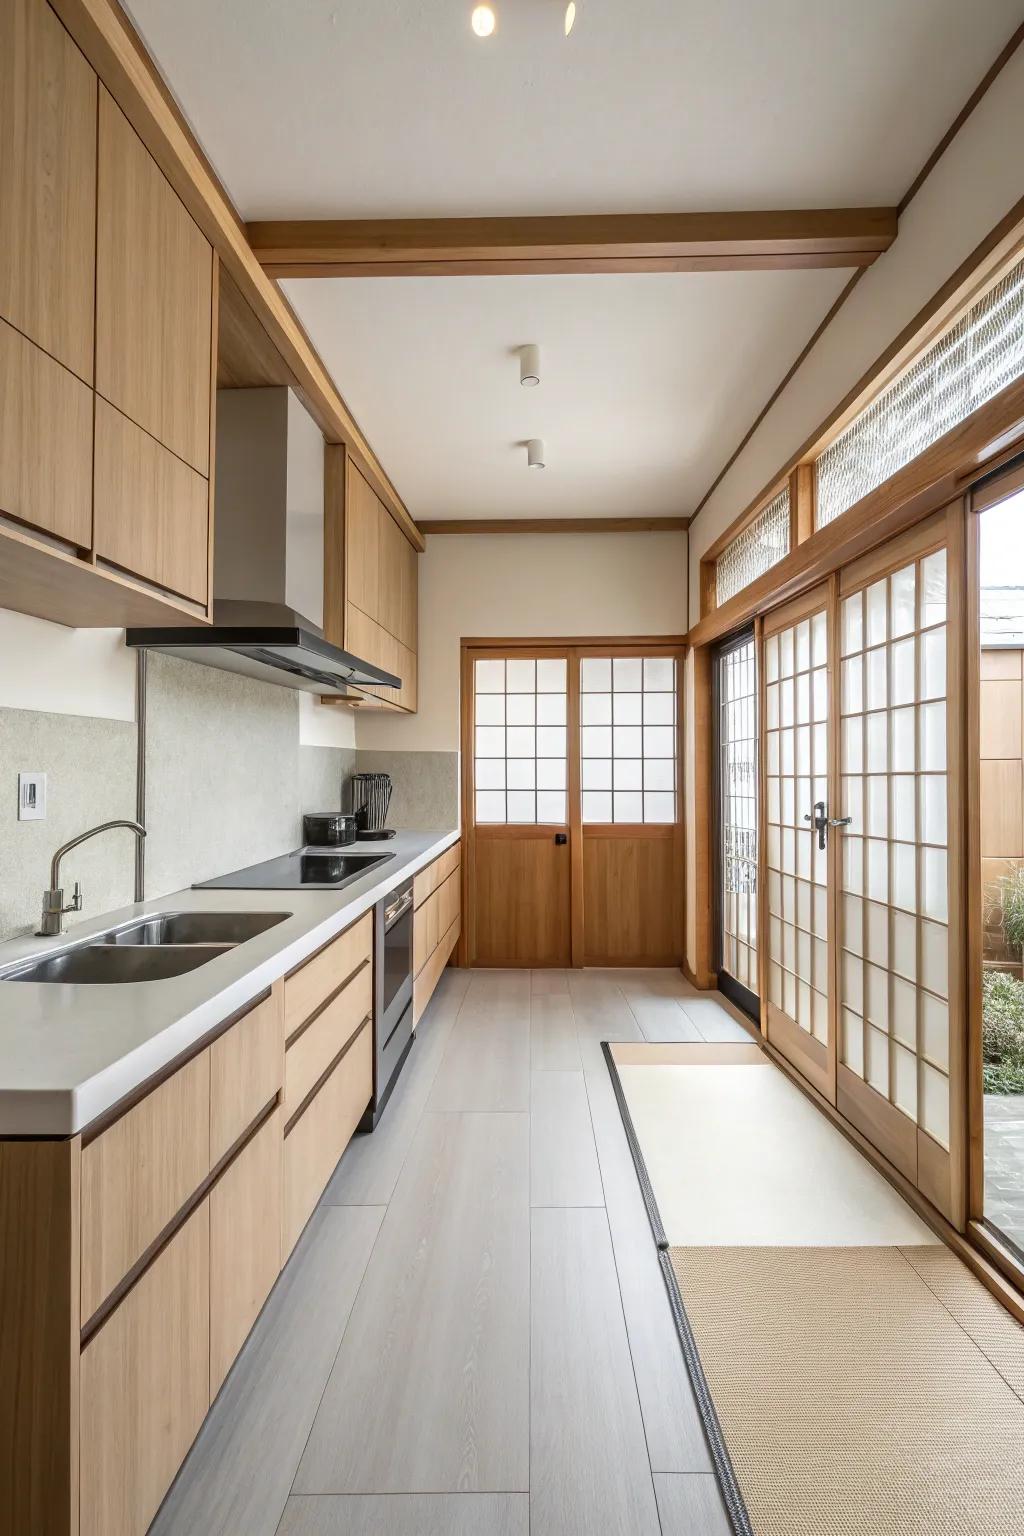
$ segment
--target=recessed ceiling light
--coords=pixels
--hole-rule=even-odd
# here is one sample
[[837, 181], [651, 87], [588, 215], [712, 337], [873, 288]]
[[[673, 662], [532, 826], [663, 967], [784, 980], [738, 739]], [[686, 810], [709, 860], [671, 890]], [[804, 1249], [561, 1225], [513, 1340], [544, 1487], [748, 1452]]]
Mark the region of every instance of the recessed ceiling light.
[[576, 5], [575, 0], [570, 0], [565, 9], [564, 26], [565, 37], [568, 37], [572, 30], [576, 19]]
[[529, 387], [534, 387], [540, 384], [540, 353], [539, 348], [535, 343], [522, 346], [519, 350], [520, 360], [520, 381], [522, 386]]
[[488, 4], [479, 4], [473, 10], [471, 16], [471, 23], [473, 30], [478, 37], [485, 38], [492, 35], [496, 27], [496, 15], [492, 6]]
[[531, 439], [526, 442], [528, 467], [535, 467], [541, 469], [545, 468], [545, 453], [543, 440], [537, 439]]

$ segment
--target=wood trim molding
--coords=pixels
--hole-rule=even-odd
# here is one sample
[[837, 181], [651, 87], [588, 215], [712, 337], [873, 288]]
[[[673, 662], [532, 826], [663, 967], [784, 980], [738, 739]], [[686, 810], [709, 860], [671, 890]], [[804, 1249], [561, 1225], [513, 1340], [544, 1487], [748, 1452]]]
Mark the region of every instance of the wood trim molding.
[[250, 246], [238, 216], [136, 32], [116, 0], [52, 0], [54, 10], [131, 123], [204, 234], [216, 248], [225, 269], [256, 316], [294, 378], [297, 391], [330, 442], [344, 442], [417, 549], [422, 550], [423, 540], [415, 523], [348, 408], [307, 335], [281, 291], [265, 273]]
[[720, 608], [702, 618], [687, 634], [689, 645], [701, 647], [750, 621], [755, 615], [798, 593], [944, 506], [993, 469], [992, 461], [1024, 438], [1024, 378], [1012, 383], [836, 520], [815, 532], [808, 540]]
[[454, 519], [420, 520], [417, 526], [423, 535], [491, 534], [622, 533], [685, 531], [692, 520], [686, 516], [646, 517], [641, 516], [593, 518]]
[[248, 225], [249, 242], [267, 272], [274, 277], [451, 275], [738, 270], [868, 266], [891, 245], [897, 234], [897, 213], [892, 207], [869, 208], [517, 217], [362, 220], [261, 221]]

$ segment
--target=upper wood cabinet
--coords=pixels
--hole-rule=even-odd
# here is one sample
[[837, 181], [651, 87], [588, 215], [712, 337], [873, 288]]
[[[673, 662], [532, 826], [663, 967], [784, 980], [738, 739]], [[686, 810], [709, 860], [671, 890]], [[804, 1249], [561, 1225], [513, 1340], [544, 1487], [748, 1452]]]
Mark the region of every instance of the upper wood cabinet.
[[401, 689], [370, 689], [363, 707], [394, 708], [415, 711], [417, 704], [418, 586], [417, 552], [358, 467], [340, 445], [327, 445], [325, 456], [325, 633], [334, 643], [402, 678]]
[[213, 337], [213, 250], [110, 94], [101, 86], [99, 108], [96, 299], [96, 389], [102, 396], [202, 475], [209, 475], [211, 423], [211, 352]]
[[96, 196], [97, 77], [48, 5], [39, 0], [5, 0], [0, 11], [0, 316], [88, 384], [93, 381], [93, 340]]

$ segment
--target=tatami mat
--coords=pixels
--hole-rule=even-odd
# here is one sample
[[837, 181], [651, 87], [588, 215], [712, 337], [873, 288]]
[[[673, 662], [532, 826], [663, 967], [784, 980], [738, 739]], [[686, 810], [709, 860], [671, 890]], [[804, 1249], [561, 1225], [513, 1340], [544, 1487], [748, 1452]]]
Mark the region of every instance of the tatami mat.
[[[1021, 1331], [947, 1249], [876, 1247], [673, 1247], [670, 1259], [755, 1536], [1011, 1536], [1021, 1530], [1021, 1490], [1024, 1486], [1024, 1404], [988, 1357], [995, 1352], [1019, 1374]], [[946, 1292], [956, 1313], [938, 1298]]]
[[[650, 1046], [651, 1058], [643, 1058], [644, 1046], [632, 1045], [628, 1057], [615, 1047], [617, 1070], [669, 1245], [794, 1245], [818, 1247], [935, 1244], [937, 1239], [895, 1189], [795, 1086], [753, 1046], [732, 1048], [756, 1056], [736, 1065], [720, 1060], [721, 1047]], [[719, 1052], [704, 1065], [666, 1062], [666, 1052]], [[655, 1065], [635, 1064], [653, 1058]]]

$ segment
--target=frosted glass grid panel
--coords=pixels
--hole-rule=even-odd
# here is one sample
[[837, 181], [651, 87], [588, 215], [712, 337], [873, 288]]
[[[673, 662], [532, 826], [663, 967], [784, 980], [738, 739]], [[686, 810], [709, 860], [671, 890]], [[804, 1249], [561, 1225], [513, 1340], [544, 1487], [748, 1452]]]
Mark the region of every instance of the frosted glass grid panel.
[[843, 676], [874, 679], [871, 686], [842, 688], [841, 757], [844, 814], [854, 818], [842, 835], [842, 948], [840, 970], [841, 1059], [848, 1068], [943, 1145], [948, 1146], [948, 921], [947, 879], [945, 551], [939, 550], [871, 583], [842, 600], [840, 621]]
[[720, 925], [723, 969], [754, 993], [758, 993], [757, 954], [757, 690], [754, 643], [752, 637], [718, 658], [720, 837]]
[[583, 657], [580, 663], [580, 690], [581, 816], [585, 824], [675, 823], [676, 817], [676, 663], [674, 657]]
[[765, 667], [767, 843], [766, 861], [769, 883], [768, 989], [770, 1002], [813, 1038], [827, 1045], [828, 1033], [827, 853], [817, 848], [817, 835], [806, 816], [813, 816], [814, 801], [827, 800], [829, 709], [827, 622], [822, 612], [765, 639]]
[[821, 527], [835, 519], [1024, 372], [1024, 264], [1019, 263], [852, 422], [848, 429], [818, 457], [816, 525]]
[[477, 823], [504, 824], [566, 824], [567, 797], [567, 661], [563, 658], [477, 658], [474, 664], [474, 729], [475, 815]]
[[715, 572], [717, 605], [721, 605], [783, 559], [790, 551], [790, 500], [788, 485], [758, 515], [723, 551], [716, 562]]

